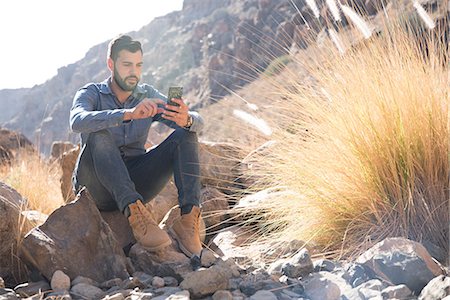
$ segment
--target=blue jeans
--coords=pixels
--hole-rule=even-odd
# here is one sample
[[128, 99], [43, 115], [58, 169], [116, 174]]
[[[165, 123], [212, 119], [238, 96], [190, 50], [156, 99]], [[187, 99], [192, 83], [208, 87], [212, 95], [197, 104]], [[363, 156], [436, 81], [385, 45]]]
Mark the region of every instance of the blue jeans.
[[119, 148], [115, 144], [110, 133], [106, 130], [90, 133], [86, 144], [82, 149], [74, 170], [73, 183], [76, 192], [84, 185], [93, 197], [99, 210], [109, 211], [118, 209], [128, 216], [128, 205], [139, 199], [146, 203], [159, 194], [173, 174], [178, 192], [178, 199], [182, 214], [190, 212], [192, 206], [200, 206], [200, 171], [198, 157], [198, 142], [196, 133], [179, 128], [175, 130], [169, 137], [156, 147], [140, 156], [122, 158]]

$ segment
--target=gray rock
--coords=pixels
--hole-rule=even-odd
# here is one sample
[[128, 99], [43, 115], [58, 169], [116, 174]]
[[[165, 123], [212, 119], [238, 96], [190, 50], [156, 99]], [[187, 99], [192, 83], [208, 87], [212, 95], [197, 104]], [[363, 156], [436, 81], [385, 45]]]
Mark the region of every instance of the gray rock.
[[140, 281], [139, 278], [135, 277], [130, 277], [126, 279], [125, 279], [120, 286], [123, 289], [132, 289], [136, 288], [143, 289], [147, 288], [147, 285]]
[[382, 290], [381, 294], [384, 299], [389, 299], [393, 298], [402, 299], [407, 299], [412, 295], [411, 291], [406, 285], [402, 284], [403, 285], [391, 286], [386, 288]]
[[17, 285], [14, 289], [14, 291], [22, 297], [29, 297], [39, 293], [49, 291], [51, 288], [48, 283], [47, 281], [40, 281], [38, 282], [30, 282], [24, 283]]
[[336, 266], [335, 265], [331, 260], [325, 259], [319, 259], [321, 260], [314, 261], [313, 265], [314, 267], [313, 271], [316, 272], [324, 271], [331, 272], [335, 269]]
[[20, 299], [13, 290], [5, 288], [0, 288], [0, 300], [16, 300]]
[[168, 276], [167, 276], [163, 278], [164, 280], [164, 286], [176, 287], [179, 284], [176, 278]]
[[269, 291], [263, 290], [259, 291], [258, 291], [253, 295], [248, 299], [250, 300], [277, 300], [277, 296], [273, 293]]
[[224, 290], [228, 289], [228, 284], [229, 280], [232, 276], [232, 271], [224, 264], [220, 265], [215, 265], [209, 268], [205, 269], [200, 269], [194, 272], [187, 274], [184, 279], [180, 284], [180, 288], [184, 289], [189, 291], [192, 297], [204, 297], [212, 294], [219, 290]]
[[86, 283], [84, 284], [92, 285], [98, 287], [100, 286], [98, 282], [90, 278], [82, 276], [76, 276], [72, 281], [72, 286], [76, 285], [80, 283]]
[[304, 277], [311, 273], [314, 269], [312, 261], [310, 257], [309, 252], [306, 248], [304, 248], [290, 259], [282, 265], [281, 270], [282, 268], [282, 274], [292, 278]]
[[111, 287], [120, 286], [123, 284], [123, 280], [119, 278], [114, 278], [100, 284], [99, 287], [103, 289], [110, 289]]
[[139, 243], [133, 245], [129, 253], [133, 263], [137, 270], [150, 274], [157, 274], [162, 277], [169, 276], [176, 278], [178, 281], [182, 281], [184, 276], [192, 271], [192, 267], [190, 264], [190, 260], [185, 255], [180, 253], [171, 246], [167, 247], [162, 251], [152, 253], [143, 248]]
[[98, 299], [102, 298], [105, 294], [100, 288], [87, 284], [83, 283], [80, 283], [75, 285], [71, 288], [70, 293], [78, 297], [83, 297], [86, 299]]
[[305, 290], [306, 297], [312, 300], [331, 300], [338, 299], [344, 294], [352, 288], [345, 280], [338, 276], [328, 272], [320, 272], [316, 273], [312, 273], [307, 277], [301, 280]]
[[404, 238], [388, 238], [377, 244], [367, 251], [356, 260], [361, 263], [379, 277], [393, 283], [394, 285], [403, 284], [407, 285], [409, 289], [417, 295], [432, 278], [443, 273], [440, 268], [421, 244]]
[[68, 291], [56, 291], [48, 294], [45, 299], [50, 299], [67, 300], [71, 300], [72, 298]]
[[29, 264], [33, 266], [43, 274], [49, 280], [56, 270], [63, 270], [72, 279], [79, 275], [91, 278], [99, 282], [114, 278], [128, 278], [126, 258], [112, 231], [102, 218], [88, 191], [84, 188], [78, 195], [76, 200], [56, 209], [48, 218], [44, 224], [30, 231], [23, 240], [21, 250], [21, 257]]
[[12, 259], [12, 254], [16, 254], [18, 252], [17, 245], [17, 241], [31, 228], [28, 228], [28, 223], [21, 231], [19, 227], [19, 220], [21, 208], [26, 207], [27, 201], [15, 190], [11, 187], [1, 182], [0, 183], [0, 239], [1, 243], [0, 252], [0, 277], [7, 279], [10, 278], [15, 278], [18, 282], [22, 282], [26, 280], [26, 276], [17, 271], [23, 267], [18, 268], [17, 263], [20, 263], [20, 260]]
[[165, 282], [164, 279], [158, 276], [154, 276], [152, 282], [152, 286], [155, 288], [161, 288], [165, 286]]
[[419, 298], [419, 300], [438, 300], [450, 295], [450, 277], [442, 275], [440, 275], [431, 280], [424, 288], [421, 292]]

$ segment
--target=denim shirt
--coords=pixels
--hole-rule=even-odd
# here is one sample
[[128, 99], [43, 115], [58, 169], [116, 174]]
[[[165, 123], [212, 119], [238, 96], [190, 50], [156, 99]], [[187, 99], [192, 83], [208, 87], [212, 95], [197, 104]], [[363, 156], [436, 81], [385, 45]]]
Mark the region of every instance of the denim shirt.
[[[111, 90], [109, 85], [111, 81], [111, 77], [100, 83], [90, 83], [79, 89], [74, 97], [72, 107], [70, 111], [70, 127], [73, 132], [81, 133], [81, 142], [82, 148], [86, 143], [89, 133], [107, 129], [111, 134], [115, 143], [120, 150], [123, 157], [127, 157], [145, 154], [145, 145], [151, 124], [155, 121], [161, 122], [174, 129], [181, 128], [174, 122], [163, 118], [160, 114], [144, 119], [137, 119], [129, 121], [123, 121], [125, 111], [134, 107], [145, 98], [158, 98], [167, 102], [167, 97], [151, 86], [147, 84], [138, 85], [134, 90], [132, 94], [124, 103], [120, 103]], [[203, 127], [203, 121], [199, 114], [195, 112], [189, 111], [193, 119], [193, 125], [188, 130], [193, 132], [197, 132]]]

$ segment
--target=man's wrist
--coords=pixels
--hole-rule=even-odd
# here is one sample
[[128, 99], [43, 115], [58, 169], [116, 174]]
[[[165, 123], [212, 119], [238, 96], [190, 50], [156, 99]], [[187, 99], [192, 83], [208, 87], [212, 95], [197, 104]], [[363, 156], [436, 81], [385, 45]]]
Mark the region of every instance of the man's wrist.
[[131, 111], [127, 110], [125, 110], [123, 117], [123, 121], [131, 121], [132, 119], [132, 115]]
[[187, 122], [185, 126], [183, 127], [188, 129], [192, 126], [193, 122], [193, 119], [191, 115], [189, 113], [188, 115]]

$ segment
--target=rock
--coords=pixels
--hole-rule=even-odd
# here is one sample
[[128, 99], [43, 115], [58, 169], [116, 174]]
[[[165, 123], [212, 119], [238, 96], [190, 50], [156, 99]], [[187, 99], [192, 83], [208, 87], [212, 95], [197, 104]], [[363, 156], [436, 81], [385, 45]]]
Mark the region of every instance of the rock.
[[20, 254], [23, 260], [41, 272], [49, 280], [56, 270], [62, 270], [72, 279], [79, 275], [101, 282], [114, 278], [128, 278], [127, 265], [127, 260], [113, 233], [107, 224], [102, 218], [90, 195], [86, 189], [82, 189], [76, 200], [59, 208], [52, 213], [44, 224], [34, 229], [27, 234], [22, 242]]
[[276, 145], [276, 141], [272, 140], [266, 142], [260, 146], [256, 149], [252, 151], [244, 157], [237, 167], [239, 176], [239, 181], [246, 187], [250, 187], [254, 185], [257, 181], [261, 179], [261, 174], [260, 169], [265, 158], [269, 155], [272, 150]]
[[78, 297], [81, 297], [85, 299], [101, 299], [104, 295], [105, 293], [100, 288], [84, 283], [80, 283], [75, 285], [71, 288], [70, 293]]
[[250, 300], [276, 300], [278, 299], [276, 295], [273, 293], [269, 291], [261, 290], [262, 291], [258, 291], [253, 295], [248, 299]]
[[176, 278], [170, 276], [166, 276], [163, 278], [164, 282], [164, 286], [174, 287], [178, 286], [179, 283], [178, 282], [176, 279]]
[[5, 288], [1, 288], [3, 289], [0, 289], [0, 300], [16, 300], [20, 299], [13, 290]]
[[26, 136], [19, 132], [3, 128], [0, 128], [0, 147], [11, 156], [10, 159], [17, 158], [21, 151], [25, 151], [31, 153], [35, 152], [34, 146]]
[[238, 176], [236, 172], [238, 163], [242, 159], [243, 155], [241, 154], [242, 150], [237, 146], [227, 143], [222, 143], [202, 142], [199, 146], [199, 156], [201, 180], [202, 186], [210, 186], [218, 188], [220, 191], [230, 194], [236, 187], [236, 180]]
[[14, 291], [22, 297], [30, 297], [39, 293], [46, 292], [50, 290], [51, 290], [51, 288], [48, 283], [49, 282], [43, 281], [40, 281], [36, 282], [30, 282], [24, 283], [17, 285], [14, 289]]
[[178, 205], [178, 194], [177, 189], [174, 183], [173, 179], [171, 179], [157, 196], [150, 201], [145, 204], [147, 208], [151, 211], [154, 216], [157, 223], [159, 223], [163, 220], [166, 215], [174, 206]]
[[412, 291], [416, 294], [420, 294], [420, 292], [431, 279], [443, 273], [439, 266], [432, 258], [424, 247], [419, 243], [403, 238], [387, 238], [374, 246], [361, 255], [356, 261], [360, 263], [384, 280], [391, 282], [395, 285], [404, 284]]
[[64, 291], [68, 291], [69, 290], [71, 285], [69, 276], [68, 276], [63, 272], [60, 270], [56, 270], [53, 274], [50, 284], [52, 289], [56, 291], [60, 291], [60, 290]]
[[384, 289], [381, 293], [383, 299], [407, 299], [412, 296], [411, 290], [406, 286], [406, 285], [402, 284], [401, 285], [391, 286]]
[[127, 219], [124, 214], [117, 210], [113, 211], [101, 211], [100, 214], [103, 219], [109, 226], [114, 234], [116, 239], [118, 243], [122, 249], [127, 246], [136, 242], [131, 228]]
[[200, 269], [194, 272], [187, 274], [184, 279], [180, 284], [180, 288], [184, 289], [189, 291], [190, 295], [195, 298], [205, 297], [214, 293], [219, 290], [224, 290], [228, 289], [228, 281], [232, 276], [232, 272], [230, 268], [225, 265], [227, 264], [223, 264], [219, 265], [215, 265], [209, 268]]
[[442, 275], [440, 275], [431, 280], [428, 284], [424, 287], [419, 296], [419, 300], [436, 300], [441, 299], [445, 297], [450, 296], [450, 277]]
[[351, 290], [352, 288], [345, 280], [331, 273], [327, 272], [320, 272], [316, 273], [312, 273], [307, 277], [301, 280], [305, 290], [305, 295], [311, 300], [329, 300], [340, 299], [341, 295], [342, 295]]
[[24, 267], [21, 262], [17, 257], [18, 247], [17, 243], [25, 234], [27, 229], [26, 227], [22, 229], [19, 227], [20, 213], [27, 205], [27, 201], [15, 190], [11, 187], [1, 182], [0, 183], [0, 239], [1, 243], [0, 250], [0, 276], [7, 282], [12, 281], [25, 282], [27, 273], [24, 271]]
[[292, 278], [305, 277], [313, 271], [314, 267], [308, 251], [307, 249], [302, 249], [302, 250], [286, 262], [281, 266], [282, 274]]
[[0, 277], [0, 288], [5, 288], [5, 284], [3, 278]]
[[212, 297], [212, 300], [232, 300], [233, 298], [233, 296], [231, 292], [227, 290], [219, 290], [215, 292]]
[[73, 191], [72, 184], [72, 176], [74, 169], [80, 150], [79, 146], [61, 154], [60, 164], [62, 171], [61, 180], [60, 178], [62, 196], [67, 204], [75, 199], [75, 195]]
[[61, 158], [64, 153], [72, 149], [77, 147], [77, 146], [69, 142], [63, 141], [54, 141], [51, 146], [51, 156], [53, 159], [57, 159]]
[[129, 255], [133, 263], [137, 270], [150, 274], [158, 274], [158, 276], [170, 276], [175, 278], [179, 281], [181, 281], [185, 275], [192, 271], [189, 258], [175, 249], [173, 245], [167, 247], [158, 252], [149, 252], [137, 243], [131, 247]]
[[331, 272], [335, 269], [335, 265], [331, 260], [323, 259], [319, 259], [321, 260], [314, 261], [313, 265], [314, 267], [314, 272], [318, 272], [323, 271]]
[[165, 286], [165, 282], [164, 279], [158, 276], [155, 276], [152, 281], [152, 286], [155, 288], [161, 288]]
[[216, 188], [212, 187], [205, 187], [201, 189], [202, 199], [201, 203], [202, 209], [202, 214], [205, 224], [206, 232], [207, 236], [209, 232], [216, 232], [224, 227], [224, 222], [227, 217], [227, 212], [229, 208], [228, 200], [229, 196], [220, 191]]

